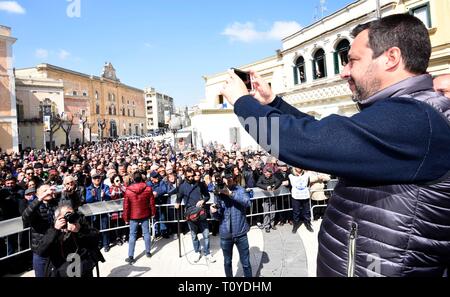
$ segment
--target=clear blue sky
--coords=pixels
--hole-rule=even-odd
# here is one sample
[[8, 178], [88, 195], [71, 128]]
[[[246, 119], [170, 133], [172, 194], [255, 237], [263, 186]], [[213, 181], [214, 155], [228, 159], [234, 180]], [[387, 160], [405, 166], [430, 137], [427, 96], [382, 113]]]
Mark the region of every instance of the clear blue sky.
[[[12, 28], [13, 34], [18, 40], [13, 47], [15, 68], [31, 67], [41, 63], [48, 63], [88, 74], [100, 75], [105, 61], [112, 62], [119, 78], [124, 83], [142, 89], [150, 86], [173, 97], [177, 106], [194, 105], [204, 98], [204, 82], [201, 76], [218, 73], [232, 67], [250, 63], [272, 55], [281, 47], [281, 34], [311, 24], [321, 0], [279, 0], [275, 1], [253, 0], [127, 0], [28, 0], [6, 1], [0, 0], [0, 23]], [[349, 0], [327, 0], [326, 4], [325, 16], [355, 1]], [[70, 6], [73, 17], [69, 17], [66, 10]], [[75, 17], [79, 11], [81, 17]], [[76, 2], [81, 3], [79, 9]]]

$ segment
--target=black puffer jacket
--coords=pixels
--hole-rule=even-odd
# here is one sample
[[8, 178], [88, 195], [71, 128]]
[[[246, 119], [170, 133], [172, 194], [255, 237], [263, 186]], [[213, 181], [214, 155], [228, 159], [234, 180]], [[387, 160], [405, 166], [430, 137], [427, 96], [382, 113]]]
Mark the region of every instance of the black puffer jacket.
[[15, 187], [11, 188], [4, 188], [0, 189], [0, 220], [6, 220], [15, 218], [20, 216], [19, 209], [19, 202], [23, 199], [24, 195], [24, 191], [21, 187], [16, 185]]
[[31, 251], [36, 252], [42, 239], [46, 233], [48, 229], [54, 225], [54, 213], [58, 205], [58, 201], [54, 199], [46, 203], [42, 202], [37, 199], [35, 199], [25, 210], [22, 215], [22, 219], [25, 226], [31, 226]]
[[[344, 179], [340, 180], [330, 201], [319, 234], [319, 249], [317, 263], [317, 276], [442, 276], [445, 269], [450, 263], [450, 178], [448, 174], [438, 180], [427, 183], [380, 185], [368, 185]], [[429, 112], [430, 119], [438, 121], [445, 117], [450, 121], [450, 100], [431, 91], [431, 77], [426, 76], [407, 80], [397, 86], [396, 96], [411, 98], [430, 104], [439, 112]], [[432, 130], [433, 138], [444, 139], [449, 135]], [[432, 157], [433, 149], [429, 147], [424, 158], [424, 163]], [[383, 92], [375, 96], [379, 98], [387, 95]], [[372, 97], [368, 103], [373, 104], [377, 98]]]

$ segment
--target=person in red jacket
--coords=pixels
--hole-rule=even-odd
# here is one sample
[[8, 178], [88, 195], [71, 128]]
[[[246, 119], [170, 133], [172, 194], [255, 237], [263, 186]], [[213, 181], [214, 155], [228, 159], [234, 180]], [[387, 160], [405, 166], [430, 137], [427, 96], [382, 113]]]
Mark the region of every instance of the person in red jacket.
[[126, 224], [130, 224], [129, 245], [128, 257], [124, 260], [130, 264], [135, 263], [134, 256], [134, 252], [137, 234], [137, 229], [140, 223], [141, 224], [142, 232], [144, 239], [147, 257], [151, 257], [150, 249], [151, 247], [151, 242], [149, 228], [149, 219], [155, 215], [156, 211], [154, 198], [152, 188], [146, 185], [141, 174], [138, 171], [133, 174], [134, 183], [127, 188], [125, 193], [123, 205], [123, 218]]

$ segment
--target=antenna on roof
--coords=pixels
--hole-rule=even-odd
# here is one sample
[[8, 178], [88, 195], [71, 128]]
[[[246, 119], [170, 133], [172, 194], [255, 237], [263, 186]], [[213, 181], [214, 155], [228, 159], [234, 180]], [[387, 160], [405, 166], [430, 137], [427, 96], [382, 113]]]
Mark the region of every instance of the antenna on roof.
[[321, 18], [325, 17], [324, 16], [324, 12], [327, 11], [326, 2], [326, 0], [320, 0], [320, 6]]
[[319, 5], [316, 5], [315, 8], [315, 12], [313, 18], [313, 22], [315, 22], [323, 18], [327, 9], [326, 4], [326, 0], [319, 0]]

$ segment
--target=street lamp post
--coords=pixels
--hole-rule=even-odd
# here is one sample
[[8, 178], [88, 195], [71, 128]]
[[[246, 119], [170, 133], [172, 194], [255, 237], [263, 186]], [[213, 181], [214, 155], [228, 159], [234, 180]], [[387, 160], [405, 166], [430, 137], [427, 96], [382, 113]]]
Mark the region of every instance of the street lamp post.
[[47, 148], [46, 143], [46, 133], [50, 131], [50, 133], [52, 128], [51, 125], [52, 111], [51, 107], [52, 107], [51, 103], [52, 103], [50, 99], [46, 98], [43, 102], [42, 109], [43, 107], [43, 117], [44, 129], [43, 133], [44, 139], [44, 150], [48, 149]]
[[[177, 131], [181, 129], [181, 122], [179, 118], [180, 117], [172, 116], [170, 122], [169, 126], [171, 131], [172, 131], [174, 140], [173, 143], [173, 147], [172, 151], [174, 155], [175, 165], [174, 171], [175, 173], [178, 171], [176, 166], [177, 162], [176, 141], [176, 135]], [[179, 249], [179, 255], [180, 259], [182, 257], [181, 252], [181, 236], [180, 238], [181, 230], [180, 218], [181, 216], [181, 208], [182, 207], [178, 208], [177, 221], [178, 231], [177, 229], [177, 234]]]

